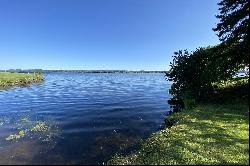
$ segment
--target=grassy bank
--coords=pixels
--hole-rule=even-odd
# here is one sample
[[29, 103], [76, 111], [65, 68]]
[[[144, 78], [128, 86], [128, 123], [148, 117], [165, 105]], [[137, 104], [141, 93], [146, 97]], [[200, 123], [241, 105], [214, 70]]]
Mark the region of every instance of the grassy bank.
[[249, 84], [245, 84], [245, 85], [226, 87], [225, 86], [216, 94], [212, 96], [205, 102], [197, 104], [192, 108], [186, 109], [181, 112], [172, 114], [167, 120], [169, 124], [173, 124], [171, 128], [166, 128], [154, 134], [142, 144], [139, 150], [132, 154], [125, 156], [116, 155], [106, 164], [115, 164], [119, 165], [130, 164], [206, 164], [249, 164], [249, 104], [247, 98]]
[[32, 73], [32, 74], [14, 73], [4, 72], [0, 72], [0, 88], [6, 88], [14, 86], [23, 86], [31, 84], [36, 82], [40, 82], [44, 80], [44, 78], [42, 74]]

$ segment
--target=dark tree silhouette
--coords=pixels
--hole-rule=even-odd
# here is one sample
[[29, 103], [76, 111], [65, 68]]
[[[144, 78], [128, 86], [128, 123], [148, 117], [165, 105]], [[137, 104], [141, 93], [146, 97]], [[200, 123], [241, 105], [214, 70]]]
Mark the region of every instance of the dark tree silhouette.
[[225, 49], [227, 49], [232, 53], [228, 54], [230, 55], [230, 60], [231, 60], [239, 64], [243, 64], [248, 65], [249, 63], [249, 29], [248, 31], [249, 25], [249, 0], [222, 0], [218, 5], [220, 6], [219, 11], [220, 9], [220, 14], [216, 16], [220, 21], [217, 25], [213, 30], [218, 32], [218, 34], [217, 34], [219, 38], [223, 43], [225, 47]]

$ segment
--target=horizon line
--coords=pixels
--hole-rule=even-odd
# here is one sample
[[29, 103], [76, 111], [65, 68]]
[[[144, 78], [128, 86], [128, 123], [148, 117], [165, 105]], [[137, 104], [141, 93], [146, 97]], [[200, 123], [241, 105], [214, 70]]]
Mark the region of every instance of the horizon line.
[[22, 70], [20, 71], [31, 70], [56, 70], [60, 71], [60, 70], [75, 71], [169, 71], [167, 70], [154, 70], [138, 69], [43, 69], [37, 68], [25, 69], [15, 68], [17, 69], [11, 68], [9, 69], [0, 69], [0, 71], [16, 70]]

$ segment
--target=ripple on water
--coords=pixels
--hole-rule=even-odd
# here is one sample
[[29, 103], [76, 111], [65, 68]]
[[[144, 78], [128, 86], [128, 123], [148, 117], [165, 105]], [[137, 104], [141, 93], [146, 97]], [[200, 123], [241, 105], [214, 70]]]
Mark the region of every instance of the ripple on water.
[[[168, 92], [170, 85], [165, 79], [163, 74], [97, 74], [64, 72], [60, 73], [45, 73], [45, 81], [41, 84], [34, 84], [31, 86], [22, 88], [18, 87], [7, 90], [0, 90], [0, 164], [101, 164], [116, 153], [126, 153], [130, 150], [136, 148], [141, 139], [148, 137], [151, 133], [157, 130], [164, 120], [164, 114], [170, 109], [166, 101], [170, 96]], [[22, 135], [16, 140], [6, 140], [11, 134]], [[50, 135], [48, 129], [53, 129], [52, 135]]]

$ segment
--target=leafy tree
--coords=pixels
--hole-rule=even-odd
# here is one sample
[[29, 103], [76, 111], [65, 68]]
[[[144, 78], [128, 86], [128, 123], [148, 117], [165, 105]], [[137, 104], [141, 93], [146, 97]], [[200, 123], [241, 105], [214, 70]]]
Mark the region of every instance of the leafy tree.
[[216, 16], [220, 21], [217, 25], [217, 27], [213, 29], [213, 30], [218, 32], [218, 36], [224, 45], [224, 47], [229, 50], [226, 52], [230, 52], [232, 53], [228, 54], [228, 58], [234, 59], [232, 60], [239, 65], [241, 64], [248, 65], [249, 65], [249, 0], [222, 0], [218, 5], [220, 6], [219, 11], [220, 9], [220, 14]]
[[[216, 45], [218, 46], [198, 48], [195, 51], [189, 52], [186, 50], [182, 50], [175, 52], [173, 57], [173, 61], [170, 65], [170, 71], [166, 75], [168, 81], [173, 81], [172, 88], [171, 86], [170, 93], [177, 97], [182, 98], [186, 96], [192, 96], [197, 100], [201, 100], [209, 94], [213, 92], [213, 83], [225, 80], [231, 79], [232, 77], [241, 66], [235, 65], [234, 59], [227, 61], [225, 60], [231, 52], [226, 49], [225, 50], [223, 45]], [[228, 68], [228, 66], [233, 66], [232, 68]]]
[[227, 79], [225, 78], [231, 77], [233, 71], [228, 70], [228, 72], [223, 72], [220, 70], [225, 70], [221, 64], [217, 61], [218, 55], [221, 51], [219, 46], [215, 46], [213, 47], [199, 48], [194, 51], [189, 53], [187, 50], [180, 50], [179, 52], [175, 52], [175, 54], [173, 57], [173, 61], [170, 65], [171, 67], [170, 71], [166, 75], [168, 80], [173, 82], [170, 93], [177, 97], [181, 98], [188, 95], [193, 97], [196, 99], [201, 99], [205, 97], [209, 93], [212, 91], [212, 83], [222, 79]]

